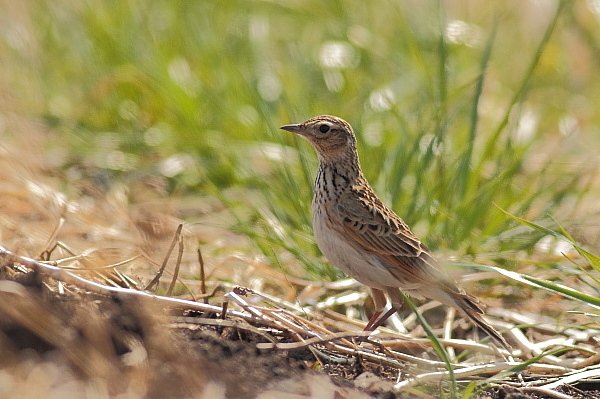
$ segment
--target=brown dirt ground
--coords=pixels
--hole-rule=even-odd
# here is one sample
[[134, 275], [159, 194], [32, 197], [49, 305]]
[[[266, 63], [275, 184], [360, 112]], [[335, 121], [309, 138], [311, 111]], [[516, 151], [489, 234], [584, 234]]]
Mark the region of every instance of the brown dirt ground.
[[[167, 323], [175, 314], [166, 315], [159, 310], [142, 306], [134, 301], [119, 301], [113, 298], [82, 292], [75, 287], [64, 286], [64, 293], [59, 293], [58, 284], [38, 273], [15, 271], [12, 264], [1, 264], [0, 295], [4, 298], [0, 310], [0, 348], [2, 363], [0, 397], [25, 397], [24, 393], [52, 397], [68, 394], [86, 398], [90, 393], [124, 397], [169, 398], [197, 397], [208, 398], [367, 398], [417, 398], [421, 395], [393, 392], [392, 386], [400, 371], [363, 361], [346, 364], [317, 363], [313, 354], [307, 349], [291, 351], [259, 351], [255, 344], [265, 341], [261, 336], [230, 327], [222, 328]], [[508, 386], [496, 386], [480, 394], [479, 399], [551, 398]], [[560, 390], [574, 398], [600, 398], [598, 386], [580, 384]]]

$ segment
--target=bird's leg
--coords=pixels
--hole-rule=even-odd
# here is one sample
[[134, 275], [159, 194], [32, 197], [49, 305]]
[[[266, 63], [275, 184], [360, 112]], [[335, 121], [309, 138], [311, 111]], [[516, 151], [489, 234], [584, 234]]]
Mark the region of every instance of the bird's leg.
[[[371, 289], [372, 294], [374, 301], [377, 306], [377, 299], [381, 302], [383, 297], [383, 305], [381, 305], [380, 311], [375, 313], [371, 318], [365, 330], [366, 331], [373, 331], [379, 327], [390, 317], [395, 313], [400, 310], [403, 304], [404, 300], [402, 295], [398, 289], [390, 287], [383, 292], [384, 291]], [[389, 310], [382, 316], [377, 320], [377, 319], [382, 312], [383, 307], [386, 303], [385, 298], [386, 293], [390, 300], [391, 304], [391, 309]], [[376, 300], [375, 291], [379, 291], [377, 293], [379, 296]]]
[[375, 311], [364, 330], [365, 331], [372, 331], [381, 324], [377, 324], [377, 327], [373, 327], [376, 323], [377, 320], [382, 313], [384, 308], [387, 301], [384, 293], [382, 290], [371, 288], [371, 296], [373, 300], [375, 308]]
[[[369, 325], [365, 328], [365, 331], [373, 331], [379, 327], [390, 317], [399, 310], [393, 305], [392, 305], [391, 309], [389, 309], [380, 319], [375, 322], [372, 323], [372, 320], [369, 321]], [[378, 313], [381, 314], [381, 312]]]

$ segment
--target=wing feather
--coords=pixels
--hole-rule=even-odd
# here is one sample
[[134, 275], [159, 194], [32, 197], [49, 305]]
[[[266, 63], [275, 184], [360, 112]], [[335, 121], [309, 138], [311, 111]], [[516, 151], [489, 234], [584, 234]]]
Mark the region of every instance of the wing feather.
[[424, 252], [430, 252], [416, 237], [399, 217], [380, 202], [377, 206], [369, 206], [363, 198], [360, 202], [348, 195], [343, 197], [333, 205], [332, 211], [337, 214], [342, 222], [342, 232], [351, 235], [365, 249], [384, 255], [414, 257], [418, 257]]
[[[438, 268], [437, 263], [428, 248], [418, 240], [401, 218], [383, 204], [374, 194], [354, 192], [341, 198], [333, 204], [331, 209], [341, 223], [331, 223], [331, 228], [339, 232], [349, 245], [358, 245], [361, 249], [376, 255], [390, 267], [390, 271], [401, 281], [411, 281], [428, 286], [435, 282], [440, 283], [447, 292], [462, 293], [462, 291], [446, 273]], [[355, 201], [358, 193], [360, 201]]]

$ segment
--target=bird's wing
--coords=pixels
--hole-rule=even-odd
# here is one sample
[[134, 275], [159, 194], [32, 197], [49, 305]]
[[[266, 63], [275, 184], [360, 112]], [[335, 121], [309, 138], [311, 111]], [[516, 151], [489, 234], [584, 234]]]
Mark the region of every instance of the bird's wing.
[[[341, 232], [353, 238], [363, 249], [384, 255], [418, 257], [424, 252], [429, 252], [427, 248], [423, 245], [400, 218], [375, 198], [371, 199], [353, 196], [345, 196], [335, 203], [332, 210], [339, 218], [342, 226]], [[378, 204], [374, 204], [372, 200], [377, 200]]]
[[350, 195], [343, 197], [333, 205], [331, 211], [339, 218], [337, 223], [332, 223], [330, 227], [339, 232], [342, 238], [349, 244], [376, 255], [386, 263], [394, 274], [411, 278], [424, 284], [441, 283], [448, 292], [458, 292], [462, 291], [447, 274], [439, 269], [433, 256], [427, 247], [418, 240], [401, 218], [383, 204], [374, 194], [366, 193], [361, 195]]

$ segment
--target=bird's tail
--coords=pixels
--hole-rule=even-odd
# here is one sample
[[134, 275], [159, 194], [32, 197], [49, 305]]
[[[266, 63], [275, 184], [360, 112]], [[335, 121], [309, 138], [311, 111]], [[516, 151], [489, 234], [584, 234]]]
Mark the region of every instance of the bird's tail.
[[483, 310], [481, 302], [475, 297], [467, 293], [462, 292], [459, 296], [454, 296], [455, 301], [474, 324], [481, 329], [495, 341], [511, 353], [512, 347], [507, 342], [502, 335], [483, 318]]

